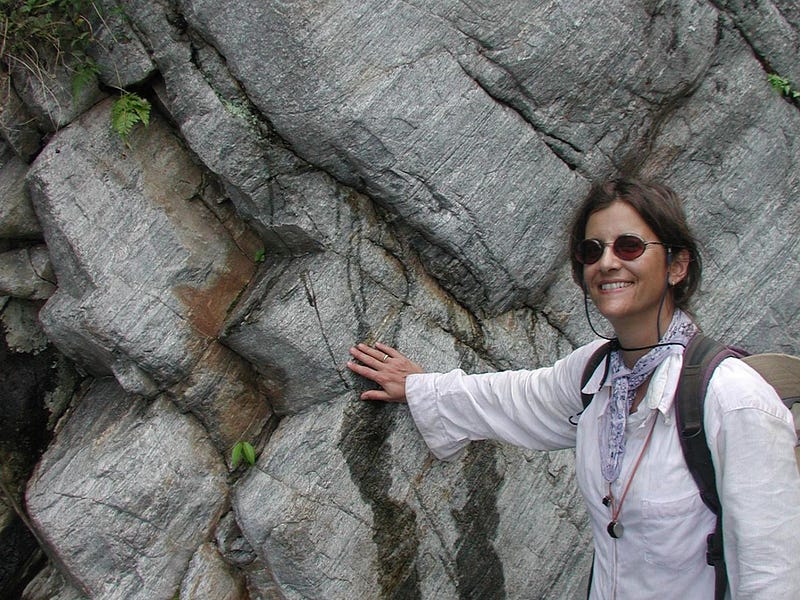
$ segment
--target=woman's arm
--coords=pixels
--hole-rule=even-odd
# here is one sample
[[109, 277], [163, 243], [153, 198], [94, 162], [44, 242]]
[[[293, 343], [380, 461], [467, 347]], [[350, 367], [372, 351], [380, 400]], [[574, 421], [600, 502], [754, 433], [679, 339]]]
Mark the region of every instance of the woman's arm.
[[587, 360], [597, 346], [593, 344], [579, 349], [550, 367], [540, 369], [469, 375], [457, 370], [442, 374], [422, 374], [422, 369], [390, 346], [379, 344], [374, 349], [360, 344], [350, 352], [360, 363], [348, 363], [351, 370], [379, 384], [382, 389], [363, 392], [362, 398], [409, 403], [416, 424], [432, 452], [439, 458], [450, 457], [471, 440], [492, 439], [527, 448], [549, 450], [574, 446], [576, 430], [574, 417], [581, 411], [580, 381]]
[[723, 512], [723, 538], [730, 589], [734, 598], [800, 599], [800, 479], [795, 453], [796, 436], [791, 416], [773, 390], [755, 373], [735, 359], [728, 359], [720, 365], [711, 380], [706, 401], [706, 419], [707, 437], [715, 467], [718, 491]]

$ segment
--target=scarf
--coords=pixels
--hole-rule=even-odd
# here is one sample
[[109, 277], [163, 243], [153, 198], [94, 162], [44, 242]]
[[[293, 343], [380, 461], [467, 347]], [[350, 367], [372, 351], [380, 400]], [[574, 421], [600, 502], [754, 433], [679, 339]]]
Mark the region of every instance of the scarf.
[[625, 366], [619, 349], [613, 351], [610, 356], [609, 376], [612, 387], [611, 398], [603, 415], [599, 430], [599, 441], [602, 473], [607, 482], [613, 482], [619, 477], [622, 461], [625, 451], [625, 434], [626, 421], [638, 387], [646, 380], [671, 352], [670, 345], [685, 345], [696, 331], [697, 327], [688, 316], [679, 309], [676, 309], [669, 327], [659, 342], [659, 346], [653, 348], [636, 362], [631, 370]]

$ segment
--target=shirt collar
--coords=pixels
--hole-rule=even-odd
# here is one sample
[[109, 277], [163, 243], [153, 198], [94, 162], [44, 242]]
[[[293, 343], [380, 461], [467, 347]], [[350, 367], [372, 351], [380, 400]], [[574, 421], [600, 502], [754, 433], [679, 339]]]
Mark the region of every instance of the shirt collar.
[[[647, 393], [641, 405], [645, 408], [659, 410], [668, 424], [672, 419], [670, 410], [673, 403], [682, 366], [684, 347], [677, 345], [669, 347], [669, 354], [654, 371], [649, 384]], [[604, 387], [608, 391], [603, 395], [607, 402], [611, 394], [611, 383], [604, 377], [606, 370], [606, 361], [610, 359], [606, 357], [591, 376], [581, 391], [586, 394], [595, 395]]]

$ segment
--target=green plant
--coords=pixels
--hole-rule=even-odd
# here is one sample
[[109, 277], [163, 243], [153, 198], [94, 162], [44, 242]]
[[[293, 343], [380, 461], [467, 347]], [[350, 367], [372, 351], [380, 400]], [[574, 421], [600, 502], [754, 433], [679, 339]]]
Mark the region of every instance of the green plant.
[[140, 122], [147, 126], [149, 123], [151, 105], [148, 101], [137, 94], [132, 92], [128, 92], [123, 90], [118, 98], [114, 101], [111, 111], [111, 121], [112, 127], [127, 144], [127, 138], [136, 124]]
[[[72, 73], [72, 94], [76, 97], [81, 90], [98, 76], [99, 69], [87, 54], [88, 47], [95, 39], [90, 16], [104, 20], [100, 10], [93, 0], [0, 0], [0, 62], [9, 73], [19, 68], [26, 70], [35, 78], [43, 82], [46, 78], [45, 73], [54, 66], [60, 65]], [[126, 141], [136, 123], [149, 124], [151, 104], [137, 94], [122, 89], [119, 85], [120, 95], [112, 105], [111, 116], [112, 128]]]
[[0, 60], [8, 67], [20, 65], [33, 71], [51, 59], [65, 64], [71, 58], [76, 65], [82, 63], [86, 56], [85, 52], [92, 38], [91, 24], [86, 15], [91, 11], [96, 9], [92, 0], [0, 0]]
[[786, 77], [783, 77], [775, 73], [772, 73], [767, 76], [768, 81], [772, 87], [774, 89], [784, 96], [793, 99], [800, 99], [800, 90], [794, 88]]
[[255, 262], [259, 263], [260, 262], [264, 262], [266, 258], [266, 252], [264, 248], [257, 250], [254, 257]]
[[254, 466], [256, 457], [254, 447], [249, 442], [243, 441], [239, 441], [233, 447], [231, 455], [231, 466], [232, 470], [235, 470], [243, 460], [249, 466]]

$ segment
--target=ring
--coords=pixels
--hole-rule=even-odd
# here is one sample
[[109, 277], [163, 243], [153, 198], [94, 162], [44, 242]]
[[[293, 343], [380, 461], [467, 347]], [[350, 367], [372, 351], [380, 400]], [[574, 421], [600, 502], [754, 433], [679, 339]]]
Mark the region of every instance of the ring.
[[384, 355], [381, 361], [384, 362], [389, 358], [389, 356], [388, 354], [384, 354]]

